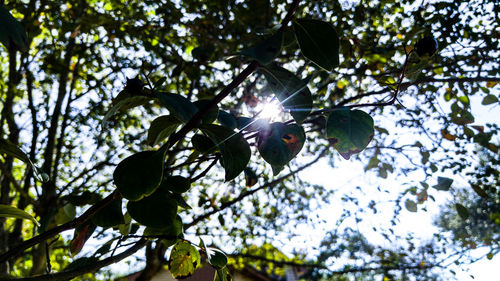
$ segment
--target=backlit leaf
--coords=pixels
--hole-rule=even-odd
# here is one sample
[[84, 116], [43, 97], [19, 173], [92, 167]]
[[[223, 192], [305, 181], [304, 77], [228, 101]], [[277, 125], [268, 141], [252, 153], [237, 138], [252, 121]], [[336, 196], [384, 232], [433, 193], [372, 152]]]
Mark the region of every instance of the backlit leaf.
[[95, 225], [100, 226], [106, 228], [118, 225], [125, 223], [124, 217], [122, 211], [122, 200], [115, 199], [110, 203], [98, 212], [92, 217], [92, 221]]
[[9, 217], [21, 219], [27, 219], [32, 221], [36, 226], [40, 226], [40, 225], [36, 219], [28, 213], [23, 210], [14, 207], [9, 205], [0, 204], [0, 217]]
[[113, 105], [103, 118], [101, 123], [103, 128], [108, 120], [113, 116], [119, 111], [124, 111], [137, 106], [144, 105], [152, 99], [150, 97], [142, 95], [134, 96], [130, 95], [125, 89], [117, 96], [113, 102]]
[[219, 269], [217, 270], [215, 276], [214, 281], [231, 281], [233, 280], [231, 276], [227, 267], [223, 267], [225, 268]]
[[256, 60], [261, 64], [265, 65], [273, 61], [279, 54], [281, 50], [283, 42], [283, 32], [279, 31], [260, 43], [253, 47], [240, 51], [239, 54], [252, 58]]
[[[203, 124], [209, 124], [213, 122], [217, 119], [219, 110], [217, 106], [215, 106], [211, 109], [203, 116], [202, 121]], [[206, 99], [204, 100], [200, 100], [196, 101], [193, 103], [197, 108], [197, 110], [200, 110], [208, 106], [209, 103], [210, 105], [211, 100]]]
[[312, 95], [306, 83], [287, 70], [274, 64], [271, 64], [260, 69], [264, 75], [271, 89], [286, 110], [289, 110], [295, 121], [300, 124], [307, 118], [312, 108]]
[[199, 127], [215, 144], [220, 149], [222, 156], [222, 164], [225, 170], [225, 180], [228, 181], [233, 179], [241, 173], [247, 165], [251, 153], [249, 144], [242, 135], [241, 133], [237, 133], [225, 127], [209, 124], [211, 125], [203, 125]]
[[160, 188], [176, 193], [182, 193], [187, 192], [190, 188], [191, 187], [191, 183], [189, 179], [181, 176], [175, 175], [177, 176], [168, 176], [164, 178], [161, 184]]
[[144, 151], [131, 155], [120, 162], [115, 169], [113, 176], [114, 182], [123, 197], [129, 200], [135, 201], [140, 199], [153, 193], [160, 184], [163, 176], [164, 162], [165, 153], [166, 149], [163, 148], [157, 151]]
[[450, 189], [452, 182], [453, 184], [453, 179], [448, 178], [444, 177], [438, 177], [437, 181], [439, 182], [435, 185], [433, 187], [438, 190], [447, 191]]
[[360, 152], [365, 149], [373, 137], [374, 133], [374, 129], [373, 120], [370, 115], [360, 110], [351, 110], [347, 108], [343, 108], [332, 111], [328, 117], [326, 125], [326, 135], [330, 142], [343, 158], [348, 159], [354, 154]]
[[272, 166], [281, 167], [285, 165], [299, 153], [305, 141], [305, 134], [303, 128], [296, 124], [286, 124], [278, 122], [272, 124], [265, 130], [259, 132], [258, 147], [259, 152], [265, 161], [272, 165]]
[[3, 7], [3, 5], [0, 5], [0, 42], [8, 49], [12, 48], [21, 51], [27, 51], [29, 47], [28, 42], [28, 38], [24, 28], [22, 24], [14, 18], [10, 12]]
[[229, 113], [225, 111], [220, 110], [218, 113], [218, 115], [217, 119], [221, 125], [230, 129], [235, 129], [237, 125], [237, 122], [234, 116]]
[[297, 40], [303, 55], [312, 61], [317, 65], [328, 71], [332, 70], [339, 65], [339, 38], [334, 28], [330, 23], [318, 20], [306, 19], [298, 19], [293, 21], [293, 26]]
[[201, 257], [197, 249], [188, 242], [186, 241], [180, 241], [175, 244], [172, 249], [168, 263], [168, 268], [170, 272], [175, 279], [179, 279], [186, 278], [192, 275], [196, 269], [200, 266], [201, 261]]
[[87, 240], [89, 239], [96, 228], [96, 225], [89, 221], [89, 222], [86, 223], [75, 228], [74, 235], [72, 240], [70, 243], [70, 251], [73, 256], [74, 256], [80, 252], [84, 245]]
[[492, 94], [491, 94], [487, 95], [487, 96], [483, 98], [482, 105], [488, 105], [492, 104], [497, 103], [499, 102], [498, 98], [494, 95]]
[[153, 194], [138, 201], [129, 201], [127, 205], [127, 209], [132, 218], [143, 225], [155, 228], [164, 228], [170, 226], [174, 222], [177, 212], [177, 201], [170, 196], [170, 192], [162, 188], [158, 188]]
[[169, 110], [170, 114], [176, 118], [183, 123], [187, 123], [191, 118], [198, 110], [196, 106], [185, 97], [181, 95], [162, 92], [157, 92], [156, 95], [159, 99], [162, 104]]
[[456, 202], [455, 207], [459, 216], [464, 220], [465, 220], [469, 217], [469, 213], [467, 208], [461, 204]]
[[153, 146], [157, 144], [165, 139], [173, 133], [181, 123], [178, 119], [172, 116], [168, 115], [163, 115], [153, 120], [148, 131], [147, 142], [149, 145]]

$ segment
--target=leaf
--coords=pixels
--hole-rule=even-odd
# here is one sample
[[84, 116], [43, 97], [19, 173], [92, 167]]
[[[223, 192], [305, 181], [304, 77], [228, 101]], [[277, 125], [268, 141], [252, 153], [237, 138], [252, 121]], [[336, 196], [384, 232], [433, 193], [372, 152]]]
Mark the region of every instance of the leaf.
[[258, 178], [256, 174], [253, 170], [249, 168], [245, 168], [244, 172], [245, 174], [245, 179], [246, 187], [250, 187], [256, 184], [258, 180]]
[[153, 120], [148, 131], [147, 142], [149, 145], [153, 146], [157, 144], [165, 139], [173, 133], [181, 123], [178, 119], [170, 115], [163, 115]]
[[235, 129], [237, 126], [237, 122], [233, 115], [225, 111], [220, 110], [218, 113], [218, 115], [217, 119], [221, 125], [230, 129]]
[[19, 147], [8, 140], [6, 140], [0, 139], [0, 153], [4, 153], [11, 156], [19, 159], [27, 164], [31, 165], [32, 168], [36, 176], [37, 180], [44, 182], [47, 182], [49, 179], [48, 175], [44, 173], [36, 166], [34, 164], [29, 158], [27, 154], [22, 151]]
[[[212, 123], [217, 119], [219, 110], [217, 106], [215, 106], [209, 110], [208, 113], [203, 116], [202, 121], [203, 124], [208, 124]], [[205, 99], [203, 100], [199, 100], [194, 102], [194, 104], [197, 108], [197, 110], [200, 110], [206, 107], [210, 104], [211, 100]]]
[[174, 193], [170, 195], [177, 202], [178, 206], [188, 210], [193, 208], [186, 202], [186, 201], [181, 194], [177, 193]]
[[254, 46], [244, 50], [240, 51], [239, 54], [252, 58], [256, 60], [263, 65], [269, 64], [271, 62], [280, 54], [283, 43], [283, 32], [279, 31], [274, 34], [265, 40]]
[[215, 248], [209, 247], [207, 247], [206, 250], [208, 261], [213, 267], [217, 269], [221, 269], [225, 267], [228, 261], [228, 259], [226, 255], [220, 250]]
[[160, 184], [163, 176], [164, 162], [166, 148], [162, 148], [157, 151], [144, 151], [131, 155], [120, 162], [115, 169], [113, 176], [114, 182], [123, 197], [129, 200], [135, 201], [140, 199], [153, 193]]
[[180, 95], [162, 92], [157, 92], [156, 94], [162, 104], [169, 110], [170, 114], [176, 118], [183, 123], [187, 123], [198, 110], [196, 106], [185, 97]]
[[478, 185], [474, 184], [471, 184], [472, 189], [477, 193], [475, 194], [477, 194], [483, 198], [488, 199], [489, 199], [489, 195]]
[[365, 149], [373, 137], [374, 133], [374, 122], [370, 115], [360, 110], [351, 110], [347, 108], [343, 108], [332, 111], [328, 117], [326, 125], [326, 135], [330, 142], [343, 158], [347, 160], [354, 154], [360, 152]]
[[164, 238], [175, 238], [181, 235], [182, 233], [182, 229], [183, 225], [180, 216], [177, 215], [173, 222], [165, 227], [161, 228], [146, 227], [143, 234], [145, 236], [167, 236]]
[[86, 223], [75, 228], [74, 235], [72, 240], [70, 243], [70, 251], [73, 256], [74, 256], [80, 252], [84, 245], [87, 240], [89, 239], [96, 228], [96, 225], [95, 225], [90, 221]]
[[116, 97], [112, 107], [106, 114], [103, 118], [101, 122], [103, 129], [110, 118], [115, 115], [119, 111], [124, 111], [145, 104], [152, 99], [151, 98], [143, 95], [137, 96], [131, 96], [125, 89]]
[[277, 122], [271, 124], [269, 128], [266, 130], [259, 132], [258, 143], [258, 149], [260, 154], [264, 160], [273, 166], [281, 167], [285, 165], [299, 153], [305, 141], [305, 134], [303, 128], [296, 124], [286, 124]]
[[456, 203], [455, 205], [455, 209], [456, 209], [459, 216], [464, 220], [465, 220], [469, 217], [469, 213], [467, 208], [461, 204], [460, 203]]
[[417, 204], [413, 201], [409, 199], [408, 198], [405, 202], [405, 206], [408, 211], [413, 212], [417, 212]]
[[143, 225], [155, 228], [166, 228], [174, 222], [177, 212], [177, 201], [171, 197], [169, 192], [163, 188], [158, 188], [153, 194], [138, 201], [129, 201], [127, 205], [127, 209], [132, 218]]
[[25, 30], [22, 24], [14, 18], [10, 12], [3, 7], [3, 5], [0, 5], [0, 42], [8, 49], [12, 48], [21, 51], [27, 51], [29, 48], [28, 42], [28, 38]]
[[250, 159], [251, 151], [248, 143], [241, 133], [237, 133], [227, 128], [216, 125], [209, 124], [200, 126], [200, 129], [214, 142], [221, 152], [222, 156], [222, 164], [225, 170], [225, 180], [228, 181], [233, 179], [243, 171]]
[[433, 187], [438, 190], [444, 191], [448, 191], [450, 189], [452, 182], [453, 184], [453, 179], [448, 178], [444, 177], [438, 177], [438, 183], [435, 185]]
[[209, 138], [203, 135], [199, 134], [195, 134], [191, 139], [194, 148], [201, 153], [206, 154], [214, 153], [216, 151], [217, 147], [213, 141]]
[[200, 266], [201, 262], [201, 257], [197, 249], [188, 242], [186, 241], [180, 241], [175, 244], [172, 249], [168, 263], [168, 268], [170, 272], [175, 279], [179, 279], [186, 278], [192, 275], [196, 269]]
[[306, 83], [287, 70], [274, 64], [271, 64], [265, 67], [261, 67], [261, 71], [264, 75], [271, 89], [286, 110], [289, 110], [291, 115], [298, 124], [302, 123], [307, 117], [311, 111], [312, 107], [312, 95]]
[[497, 97], [494, 95], [490, 94], [486, 96], [485, 96], [482, 102], [482, 105], [488, 105], [492, 104], [500, 102], [499, 101]]
[[27, 219], [32, 221], [36, 226], [40, 226], [40, 225], [36, 219], [28, 213], [23, 210], [14, 207], [9, 205], [0, 204], [0, 217], [8, 217], [20, 219]]
[[318, 20], [306, 19], [298, 19], [293, 21], [293, 25], [296, 37], [300, 48], [303, 55], [319, 66], [330, 72], [339, 65], [339, 38], [334, 28], [330, 23]]
[[219, 269], [217, 270], [215, 276], [214, 281], [231, 281], [234, 279], [232, 279], [228, 269], [226, 268], [228, 267], [223, 267], [225, 268]]
[[115, 199], [110, 203], [98, 212], [92, 217], [92, 221], [95, 225], [100, 226], [104, 228], [107, 228], [126, 223], [122, 211], [122, 199]]
[[177, 176], [168, 176], [164, 178], [160, 186], [161, 190], [167, 190], [176, 193], [182, 193], [186, 192], [190, 189], [191, 185], [190, 179], [181, 176], [175, 175]]

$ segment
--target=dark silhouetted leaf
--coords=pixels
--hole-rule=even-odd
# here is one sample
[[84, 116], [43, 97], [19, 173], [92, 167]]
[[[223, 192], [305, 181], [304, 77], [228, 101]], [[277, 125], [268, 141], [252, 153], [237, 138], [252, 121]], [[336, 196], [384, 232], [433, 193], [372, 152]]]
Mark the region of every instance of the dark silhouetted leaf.
[[468, 219], [469, 217], [469, 213], [467, 208], [461, 204], [456, 202], [455, 207], [459, 216], [464, 220]]
[[198, 110], [196, 106], [185, 97], [177, 94], [166, 93], [162, 92], [157, 92], [156, 94], [162, 104], [169, 110], [170, 114], [182, 122], [187, 123]]
[[453, 179], [448, 178], [444, 177], [438, 177], [438, 183], [435, 185], [433, 187], [438, 190], [447, 191], [450, 189], [452, 182], [453, 184]]
[[160, 184], [163, 176], [164, 160], [166, 148], [163, 148], [157, 151], [145, 151], [134, 154], [121, 161], [116, 168], [113, 174], [114, 183], [124, 198], [134, 201], [138, 200], [153, 193]]
[[[202, 121], [203, 124], [210, 124], [214, 122], [217, 118], [218, 116], [219, 110], [217, 106], [214, 106], [208, 113], [203, 116]], [[212, 101], [210, 100], [197, 100], [199, 101], [195, 101], [194, 104], [197, 108], [199, 110], [200, 110], [208, 106], [208, 104]]]
[[332, 111], [328, 117], [326, 125], [326, 135], [330, 142], [343, 158], [348, 159], [354, 154], [360, 152], [365, 149], [373, 137], [374, 133], [373, 119], [365, 112], [358, 110], [351, 110], [347, 108], [343, 108]]
[[312, 108], [312, 95], [306, 83], [287, 70], [274, 64], [269, 65], [261, 68], [261, 71], [264, 75], [271, 89], [286, 110], [289, 110], [295, 121], [300, 124], [307, 118]]
[[74, 235], [72, 240], [70, 243], [70, 251], [73, 256], [74, 256], [80, 252], [84, 245], [86, 241], [90, 238], [96, 227], [91, 221], [88, 222], [75, 228]]
[[329, 71], [330, 71], [339, 65], [339, 39], [335, 30], [331, 24], [320, 20], [304, 19], [298, 19], [293, 21], [293, 25], [297, 40], [303, 55], [312, 61], [317, 65]]
[[167, 190], [176, 193], [182, 193], [186, 192], [190, 189], [191, 185], [191, 183], [189, 179], [181, 176], [175, 175], [177, 176], [168, 176], [164, 178], [160, 186], [162, 190]]
[[28, 42], [28, 38], [24, 28], [21, 23], [14, 18], [10, 12], [3, 7], [3, 5], [0, 5], [0, 42], [8, 49], [12, 48], [21, 51], [27, 51], [29, 48]]
[[251, 151], [248, 143], [242, 135], [222, 126], [214, 125], [201, 125], [201, 130], [214, 142], [221, 152], [222, 156], [222, 164], [225, 170], [225, 180], [228, 181], [233, 179], [243, 171], [247, 164], [250, 158]]
[[127, 209], [132, 218], [143, 225], [155, 228], [164, 228], [172, 225], [177, 213], [177, 201], [171, 197], [169, 192], [163, 188], [158, 188], [153, 194], [138, 201], [129, 201], [127, 205]]
[[164, 115], [157, 118], [152, 121], [150, 127], [148, 131], [147, 142], [149, 145], [153, 146], [157, 144], [165, 139], [173, 133], [181, 123], [178, 119], [172, 116], [168, 115]]
[[125, 223], [124, 217], [122, 211], [122, 200], [116, 199], [110, 203], [105, 207], [98, 212], [92, 217], [92, 221], [95, 225], [100, 226], [106, 228], [114, 226]]
[[273, 61], [279, 54], [281, 50], [283, 42], [283, 32], [278, 31], [273, 35], [268, 38], [255, 46], [241, 51], [239, 54], [249, 57], [256, 60], [261, 64], [265, 65]]
[[274, 166], [280, 167], [285, 165], [299, 153], [305, 141], [305, 134], [303, 128], [296, 124], [291, 124], [287, 125], [283, 123], [276, 122], [271, 124], [268, 130], [259, 132], [258, 145], [258, 149], [264, 160]]
[[198, 151], [204, 154], [214, 153], [217, 149], [217, 147], [213, 141], [209, 138], [203, 135], [199, 134], [195, 134], [191, 139], [194, 148]]
[[225, 111], [220, 111], [219, 110], [217, 119], [221, 125], [230, 129], [235, 129], [237, 126], [237, 122], [233, 115]]
[[490, 94], [485, 97], [484, 97], [482, 101], [482, 105], [488, 105], [496, 103], [500, 102], [499, 101], [497, 97], [494, 95]]

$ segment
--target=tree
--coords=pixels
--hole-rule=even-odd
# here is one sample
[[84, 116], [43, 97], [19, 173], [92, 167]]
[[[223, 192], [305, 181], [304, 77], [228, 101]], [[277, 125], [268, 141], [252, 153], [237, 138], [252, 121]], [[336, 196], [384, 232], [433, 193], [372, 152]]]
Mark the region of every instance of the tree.
[[[413, 179], [395, 200], [392, 224], [396, 226], [402, 204], [410, 211], [424, 208], [436, 190], [449, 190], [453, 179], [434, 174], [471, 172], [472, 179], [481, 171], [468, 171], [472, 163], [480, 163], [474, 156], [474, 143], [496, 154], [498, 125], [476, 126], [470, 100], [480, 99], [484, 107], [498, 106], [498, 22], [494, 20], [500, 5], [486, 1], [470, 3], [438, 2], [412, 8], [409, 1], [385, 1], [343, 5], [335, 1], [248, 1], [185, 1], [181, 3], [144, 1], [36, 1], [26, 2], [1, 1], [2, 25], [10, 28], [0, 29], [2, 48], [0, 95], [2, 99], [0, 129], [2, 215], [16, 217], [0, 221], [0, 272], [13, 278], [32, 276], [32, 280], [71, 278], [94, 272], [123, 259], [145, 247], [146, 262], [140, 278], [148, 280], [167, 262], [175, 277], [190, 275], [201, 258], [190, 237], [208, 235], [216, 246], [237, 245], [223, 249], [242, 257], [242, 262], [260, 260], [283, 264], [284, 260], [266, 260], [262, 254], [244, 254], [258, 241], [267, 241], [281, 232], [292, 233], [290, 223], [318, 224], [309, 216], [314, 205], [325, 204], [333, 191], [301, 181], [297, 173], [326, 157], [335, 165], [342, 159], [356, 158], [365, 163], [365, 170], [382, 178], [418, 174], [417, 186]], [[385, 277], [430, 274], [441, 265], [439, 261], [446, 244], [418, 246], [418, 250], [402, 249], [384, 249], [364, 242], [363, 235], [347, 227], [336, 227], [324, 240], [343, 238], [337, 249], [327, 249], [312, 262], [298, 256], [286, 263], [313, 264], [315, 278], [352, 273], [375, 272]], [[199, 245], [222, 280], [226, 277], [226, 258], [220, 251]], [[277, 101], [284, 110], [273, 123], [260, 118], [263, 102]], [[356, 213], [346, 208], [337, 225], [347, 220], [359, 212], [378, 209], [376, 201], [366, 206], [358, 205], [361, 195], [343, 198], [359, 207]], [[330, 269], [329, 258], [337, 258], [348, 252], [356, 262], [338, 271]], [[89, 237], [106, 241], [99, 250], [84, 246]], [[73, 238], [56, 236], [66, 230], [73, 230]], [[438, 52], [432, 52], [432, 35], [438, 40]], [[30, 214], [41, 223], [37, 229], [28, 219]], [[82, 255], [70, 263], [69, 253], [75, 255], [83, 249]], [[403, 133], [415, 136], [409, 141], [398, 137]], [[378, 231], [389, 238], [392, 229]], [[304, 156], [311, 156], [312, 161], [303, 163]], [[374, 252], [376, 259], [366, 259]]]

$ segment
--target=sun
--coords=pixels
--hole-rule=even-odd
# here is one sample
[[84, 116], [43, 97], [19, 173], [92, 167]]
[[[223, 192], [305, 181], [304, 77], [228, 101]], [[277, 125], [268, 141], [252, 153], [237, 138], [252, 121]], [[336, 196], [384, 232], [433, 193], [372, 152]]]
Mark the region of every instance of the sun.
[[278, 101], [274, 99], [269, 102], [262, 103], [257, 106], [256, 110], [261, 113], [258, 116], [261, 118], [266, 119], [270, 121], [275, 118], [279, 116], [282, 111], [282, 107]]

